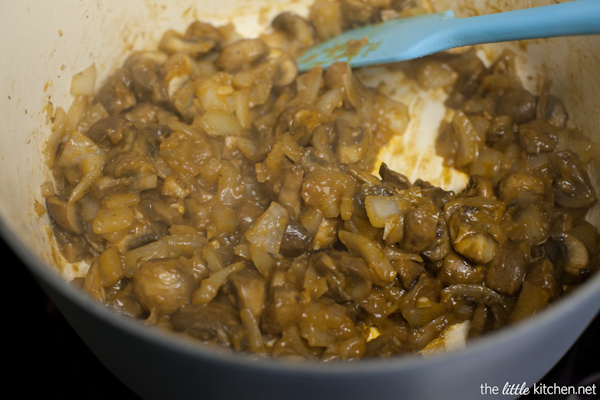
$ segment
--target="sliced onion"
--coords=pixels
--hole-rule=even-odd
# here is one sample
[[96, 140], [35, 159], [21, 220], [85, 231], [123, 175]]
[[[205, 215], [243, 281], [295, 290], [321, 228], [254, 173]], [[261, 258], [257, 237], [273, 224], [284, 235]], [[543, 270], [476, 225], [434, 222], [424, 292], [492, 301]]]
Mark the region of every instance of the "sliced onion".
[[82, 95], [87, 96], [94, 96], [96, 87], [97, 70], [95, 64], [93, 64], [81, 72], [75, 74], [72, 79], [71, 83], [70, 92], [71, 95], [76, 96]]

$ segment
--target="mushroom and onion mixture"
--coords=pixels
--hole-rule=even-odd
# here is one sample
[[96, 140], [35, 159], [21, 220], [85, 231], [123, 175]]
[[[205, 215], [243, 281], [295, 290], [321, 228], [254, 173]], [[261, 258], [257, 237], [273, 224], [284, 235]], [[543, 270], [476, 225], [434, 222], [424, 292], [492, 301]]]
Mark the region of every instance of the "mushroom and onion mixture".
[[376, 162], [378, 149], [407, 126], [408, 107], [363, 84], [345, 62], [299, 74], [294, 59], [305, 48], [355, 26], [414, 13], [408, 1], [317, 0], [306, 19], [286, 11], [272, 21], [273, 32], [251, 39], [237, 37], [232, 27], [193, 22], [184, 32], [166, 31], [156, 51], [134, 52], [92, 95], [78, 95], [68, 113], [58, 109], [54, 117], [54, 147], [48, 161], [54, 175], [53, 190], [45, 197], [56, 241], [68, 262], [86, 261], [90, 266], [85, 277], [75, 279], [87, 293], [117, 312], [224, 349], [278, 357], [324, 360], [352, 360], [421, 351], [452, 326], [467, 322], [469, 340], [537, 313], [583, 281], [599, 267], [599, 233], [584, 217], [597, 198], [585, 168], [597, 148], [586, 136], [567, 126], [568, 112], [546, 82], [538, 95], [525, 90], [515, 72], [514, 57], [506, 52], [487, 67], [473, 51], [446, 53], [391, 66], [428, 87], [446, 86], [451, 118], [441, 126], [436, 149], [449, 166], [470, 174], [468, 187], [456, 193], [404, 175]]

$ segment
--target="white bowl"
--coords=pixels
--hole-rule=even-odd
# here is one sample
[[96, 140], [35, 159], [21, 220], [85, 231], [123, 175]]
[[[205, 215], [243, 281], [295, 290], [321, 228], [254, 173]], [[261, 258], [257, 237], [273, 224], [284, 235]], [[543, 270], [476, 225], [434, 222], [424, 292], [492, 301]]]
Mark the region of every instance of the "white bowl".
[[[88, 346], [114, 374], [137, 393], [146, 399], [229, 398], [269, 398], [304, 399], [308, 398], [387, 399], [472, 399], [481, 397], [481, 384], [503, 387], [506, 383], [531, 385], [543, 377], [568, 349], [598, 312], [600, 301], [600, 274], [561, 301], [526, 322], [473, 342], [463, 350], [424, 359], [414, 356], [354, 363], [318, 364], [284, 363], [273, 360], [253, 361], [237, 354], [222, 354], [178, 340], [111, 312], [67, 284], [61, 276], [49, 236], [47, 216], [36, 213], [35, 202], [43, 204], [40, 187], [49, 177], [42, 153], [50, 128], [51, 106], [67, 109], [71, 101], [69, 90], [72, 75], [95, 63], [101, 80], [133, 49], [151, 48], [167, 28], [183, 29], [195, 18], [218, 22], [233, 21], [244, 35], [253, 36], [279, 11], [290, 8], [304, 14], [308, 1], [226, 0], [183, 1], [105, 0], [101, 2], [74, 0], [46, 2], [23, 0], [0, 3], [0, 53], [4, 57], [0, 67], [0, 118], [3, 128], [0, 138], [0, 231]], [[552, 92], [564, 101], [573, 122], [600, 144], [600, 73], [600, 37], [576, 37], [503, 44], [485, 47], [492, 55], [507, 47], [518, 53], [525, 84], [539, 89], [540, 73], [553, 80]], [[505, 1], [491, 7], [488, 2], [471, 0], [459, 2], [445, 0], [434, 3], [437, 9], [453, 9], [459, 17], [476, 12], [492, 12], [524, 7], [519, 0]], [[591, 163], [592, 180], [597, 188], [600, 169], [598, 161]], [[600, 213], [597, 205], [588, 217], [596, 226], [600, 226]], [[550, 4], [550, 0], [531, 2], [535, 5]]]

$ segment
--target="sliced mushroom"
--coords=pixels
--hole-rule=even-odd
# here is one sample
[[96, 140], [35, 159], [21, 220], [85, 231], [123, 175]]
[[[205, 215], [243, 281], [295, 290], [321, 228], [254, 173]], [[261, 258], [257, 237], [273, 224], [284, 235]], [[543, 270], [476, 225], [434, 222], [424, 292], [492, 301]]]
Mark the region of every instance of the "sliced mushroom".
[[552, 95], [548, 95], [548, 100], [544, 112], [544, 116], [549, 123], [558, 128], [565, 128], [569, 117], [565, 107], [563, 103], [556, 96]]
[[471, 175], [468, 182], [465, 195], [469, 196], [494, 197], [494, 186], [491, 180], [487, 178], [481, 176], [475, 175]]
[[287, 226], [281, 242], [280, 253], [286, 256], [296, 257], [305, 253], [311, 249], [312, 237], [306, 228], [300, 223], [295, 220], [290, 220]]
[[370, 293], [372, 286], [372, 282], [371, 273], [368, 267], [362, 259], [350, 256], [349, 254], [342, 253], [339, 256], [339, 269], [343, 274], [346, 281], [344, 289], [353, 301], [356, 302], [362, 301]]
[[[588, 253], [591, 255], [597, 252], [600, 248], [600, 232], [596, 226], [584, 219], [576, 223], [570, 231], [569, 233], [573, 234], [576, 237], [585, 245], [588, 250]], [[562, 231], [567, 231], [570, 229], [566, 229]]]
[[319, 252], [312, 258], [311, 263], [320, 275], [326, 278], [328, 288], [332, 298], [338, 302], [346, 302], [352, 299], [344, 292], [345, 280], [343, 274], [338, 269], [335, 260], [325, 253]]
[[216, 27], [211, 24], [205, 22], [199, 21], [193, 21], [187, 28], [184, 34], [185, 38], [199, 42], [213, 42], [213, 49], [220, 49], [223, 45], [225, 41], [225, 37]]
[[116, 115], [138, 104], [133, 89], [133, 78], [129, 69], [122, 67], [124, 68], [119, 68], [109, 77], [99, 89], [95, 97], [95, 100], [101, 103], [106, 110], [111, 115]]
[[308, 47], [312, 46], [314, 42], [313, 35], [313, 28], [307, 20], [292, 12], [283, 12], [273, 19], [272, 26], [276, 29], [285, 32], [287, 35], [295, 40], [304, 47]]
[[136, 300], [133, 294], [133, 283], [129, 282], [123, 289], [107, 299], [106, 304], [110, 309], [114, 310], [121, 315], [124, 315], [133, 318], [143, 318], [144, 310]]
[[278, 57], [281, 58], [277, 62], [277, 68], [273, 78], [273, 85], [276, 87], [282, 87], [291, 84], [296, 78], [298, 74], [298, 68], [296, 62], [287, 55]]
[[346, 94], [345, 105], [346, 105], [358, 108], [364, 103], [369, 96], [369, 91], [354, 75], [348, 63], [346, 62], [338, 62], [334, 63], [326, 69], [324, 74], [325, 82], [328, 88], [343, 88]]
[[433, 275], [426, 271], [425, 271], [420, 274], [416, 283], [410, 289], [406, 296], [403, 296], [402, 302], [406, 305], [407, 304], [415, 306], [418, 302], [423, 301], [422, 299], [426, 299], [431, 302], [436, 303], [441, 302], [440, 294], [444, 292], [441, 291], [441, 284]]
[[391, 185], [399, 190], [403, 190], [412, 187], [410, 180], [404, 175], [392, 170], [383, 161], [379, 169], [379, 173], [383, 182]]
[[455, 200], [456, 196], [455, 191], [447, 191], [439, 187], [436, 187], [418, 179], [415, 181], [415, 185], [421, 187], [421, 192], [423, 197], [428, 199], [432, 202], [434, 207], [439, 210], [443, 209], [446, 203], [450, 201]]
[[544, 181], [540, 178], [530, 173], [518, 171], [507, 174], [499, 181], [496, 189], [500, 199], [507, 203], [524, 196], [524, 200], [528, 202], [539, 200], [540, 197], [543, 196], [546, 190]]
[[68, 262], [73, 263], [79, 262], [85, 259], [90, 253], [90, 249], [89, 244], [85, 237], [85, 236], [73, 234], [57, 226], [53, 226], [53, 231], [58, 248], [63, 256]]
[[456, 166], [460, 168], [465, 167], [476, 161], [483, 147], [485, 138], [475, 128], [469, 116], [466, 115], [462, 110], [458, 110], [454, 115], [452, 122], [452, 126], [456, 135], [458, 143], [455, 160]]
[[437, 232], [438, 216], [429, 207], [418, 207], [412, 209], [407, 212], [404, 218], [404, 236], [402, 244], [403, 248], [410, 252], [416, 253], [420, 253], [430, 247], [433, 243], [437, 236]]
[[142, 101], [150, 101], [156, 104], [164, 104], [168, 99], [167, 86], [161, 75], [161, 68], [163, 64], [159, 64], [152, 59], [145, 59], [136, 63], [131, 67], [131, 71], [133, 82], [133, 88], [137, 98]]
[[145, 126], [142, 130], [142, 137], [149, 147], [148, 154], [155, 156], [158, 152], [160, 148], [160, 143], [167, 137], [168, 137], [173, 130], [167, 125], [161, 124], [150, 124]]
[[302, 167], [299, 165], [295, 165], [287, 157], [283, 157], [281, 161], [281, 187], [278, 194], [278, 203], [285, 207], [288, 211], [290, 218], [294, 219], [299, 217], [301, 210], [302, 199], [301, 196], [301, 191], [304, 174]]
[[537, 110], [537, 118], [546, 120], [552, 125], [558, 128], [565, 128], [568, 117], [566, 110], [562, 102], [555, 96], [549, 93], [552, 82], [549, 80], [545, 79], [542, 85], [538, 101]]
[[488, 306], [491, 312], [492, 324], [492, 329], [497, 330], [502, 327], [506, 325], [509, 321], [509, 316], [500, 302], [494, 301]]
[[438, 155], [444, 159], [444, 164], [450, 167], [456, 167], [456, 156], [458, 152], [459, 142], [458, 136], [453, 127], [452, 123], [445, 121], [441, 121], [440, 128], [435, 143], [435, 150]]
[[591, 184], [586, 168], [575, 154], [568, 152], [557, 152], [552, 159], [552, 165], [557, 171], [555, 180], [553, 184], [553, 190], [556, 202], [562, 206], [570, 208], [576, 208], [589, 207], [598, 201], [595, 190]]
[[482, 267], [475, 265], [455, 252], [451, 252], [442, 260], [442, 267], [437, 277], [444, 286], [448, 286], [456, 284], [481, 284], [484, 280], [484, 272]]
[[538, 286], [526, 281], [523, 283], [523, 287], [519, 294], [517, 301], [512, 311], [509, 316], [509, 321], [513, 323], [536, 314], [545, 307], [550, 297], [547, 291]]
[[514, 124], [509, 116], [504, 115], [500, 115], [492, 118], [490, 126], [487, 132], [486, 139], [489, 143], [496, 143], [502, 140], [512, 139], [516, 133], [518, 126]]
[[342, 0], [340, 5], [345, 22], [350, 27], [354, 27], [363, 26], [367, 24], [377, 22], [377, 16], [376, 9], [367, 2], [359, 0]]
[[549, 294], [552, 299], [563, 293], [563, 288], [558, 277], [554, 264], [548, 259], [543, 258], [533, 262], [529, 266], [525, 277], [525, 281], [545, 289]]
[[342, 32], [342, 19], [341, 4], [338, 2], [334, 2], [323, 0], [319, 0], [314, 2], [310, 8], [310, 18], [314, 23], [315, 32], [317, 37], [322, 41], [329, 39], [338, 35]]
[[392, 263], [394, 267], [398, 272], [398, 277], [402, 284], [403, 288], [412, 288], [415, 283], [419, 277], [425, 270], [424, 266], [420, 263], [408, 258], [392, 259]]
[[[179, 106], [178, 108], [180, 112], [185, 111], [185, 107], [181, 107], [181, 103], [186, 104], [192, 100], [186, 99], [187, 101], [182, 100], [182, 97], [192, 97], [186, 92], [187, 86], [191, 82], [195, 74], [196, 65], [190, 55], [183, 53], [174, 53], [167, 60], [161, 70], [162, 83], [167, 97], [175, 107]], [[192, 88], [195, 85], [191, 84]]]
[[567, 273], [578, 277], [589, 265], [589, 254], [585, 245], [574, 234], [566, 233], [558, 237], [559, 242], [564, 246], [564, 253], [565, 251], [564, 260], [565, 262], [563, 268]]
[[122, 251], [123, 253], [148, 244], [157, 241], [160, 237], [160, 230], [155, 224], [148, 219], [138, 216], [130, 227], [129, 232], [121, 237], [114, 245]]
[[310, 162], [303, 162], [305, 168], [309, 167], [312, 164], [321, 164], [324, 162], [335, 162], [336, 158], [333, 150], [335, 141], [335, 131], [331, 123], [319, 125], [314, 129], [310, 143], [311, 147], [307, 148], [306, 156], [310, 156]]
[[225, 346], [231, 346], [232, 341], [231, 336], [234, 329], [240, 325], [239, 317], [234, 309], [230, 306], [220, 303], [210, 303], [206, 304], [197, 304], [184, 307], [177, 311], [172, 317], [173, 326], [177, 331], [186, 333], [205, 342], [215, 342]]
[[335, 128], [338, 135], [336, 147], [336, 153], [338, 161], [343, 164], [353, 164], [365, 158], [367, 152], [371, 141], [371, 136], [368, 130], [361, 126], [352, 127], [345, 119], [337, 119], [335, 123]]
[[136, 51], [132, 52], [130, 56], [128, 56], [124, 63], [125, 67], [130, 69], [136, 65], [139, 62], [148, 60], [151, 61], [157, 65], [163, 65], [166, 61], [168, 59], [169, 55], [164, 52], [160, 51], [146, 50], [148, 51]]
[[161, 120], [165, 120], [174, 115], [162, 107], [148, 102], [144, 102], [136, 105], [123, 114], [123, 118], [137, 126], [140, 125], [146, 125], [152, 123], [157, 123]]
[[182, 267], [178, 261], [173, 259], [161, 259], [157, 260], [153, 260], [143, 263], [133, 277], [133, 292], [136, 299], [142, 307], [153, 315], [169, 315], [174, 313], [181, 307], [190, 303], [193, 287], [192, 277], [186, 269]]
[[461, 298], [464, 298], [476, 301], [483, 304], [489, 305], [496, 302], [501, 304], [502, 300], [501, 294], [485, 286], [477, 284], [456, 284], [447, 287], [442, 290], [440, 296], [440, 302], [445, 303], [457, 300]]
[[46, 206], [50, 216], [54, 222], [71, 234], [79, 235], [84, 233], [83, 225], [79, 215], [77, 203], [74, 203], [61, 200], [54, 196], [46, 198]]
[[246, 65], [250, 65], [261, 58], [265, 56], [269, 53], [269, 48], [261, 39], [241, 39], [230, 44], [226, 45], [216, 61], [216, 65], [223, 70], [230, 72], [237, 71]]
[[518, 132], [521, 145], [528, 154], [537, 154], [546, 153], [555, 150], [558, 142], [555, 130], [556, 128], [544, 120], [536, 119], [519, 126]]
[[537, 204], [529, 204], [522, 207], [515, 207], [515, 210], [508, 210], [513, 219], [513, 226], [508, 233], [510, 238], [513, 240], [523, 241], [528, 243], [531, 245], [539, 245], [545, 242], [548, 238], [548, 233], [550, 228], [550, 224], [541, 207]]
[[124, 138], [131, 137], [137, 130], [133, 124], [120, 116], [108, 116], [110, 117], [103, 118], [96, 122], [89, 128], [85, 134], [88, 137], [98, 144], [101, 145], [117, 144]]
[[504, 204], [495, 199], [480, 197], [470, 197], [453, 201], [446, 204], [445, 211], [446, 215], [445, 219], [448, 226], [452, 245], [457, 252], [477, 263], [485, 264], [492, 260], [499, 243], [505, 239], [500, 228], [500, 222], [504, 209]]
[[459, 72], [459, 76], [455, 84], [451, 93], [445, 103], [449, 107], [457, 109], [462, 106], [465, 102], [473, 97], [476, 93], [484, 77], [488, 75], [489, 71], [475, 53], [475, 49], [472, 49], [449, 60], [449, 65]]
[[420, 253], [429, 260], [434, 262], [439, 261], [443, 259], [449, 254], [452, 249], [452, 246], [450, 240], [448, 228], [446, 223], [443, 219], [439, 219], [436, 228], [436, 236], [432, 243], [424, 251]]
[[358, 302], [364, 299], [370, 291], [372, 285], [371, 274], [367, 266], [362, 259], [354, 257], [344, 252], [333, 254], [335, 258], [323, 253], [317, 253], [313, 258], [312, 263], [318, 273], [326, 278], [331, 297], [338, 302], [342, 302], [353, 301]]
[[159, 49], [164, 52], [169, 54], [182, 53], [188, 54], [193, 57], [198, 57], [206, 54], [212, 50], [216, 43], [214, 39], [203, 36], [197, 37], [186, 37], [173, 30], [168, 30], [163, 36], [159, 44]]
[[136, 176], [146, 173], [156, 173], [157, 171], [150, 157], [141, 154], [135, 151], [128, 152], [122, 152], [117, 154], [109, 160], [108, 160], [104, 169], [105, 175], [114, 177], [116, 178]]
[[511, 295], [518, 291], [521, 287], [527, 268], [527, 259], [523, 249], [517, 245], [509, 244], [499, 248], [495, 253], [493, 260], [487, 264], [486, 273], [486, 285], [497, 292], [504, 293]]
[[301, 146], [307, 146], [311, 141], [314, 131], [322, 122], [322, 117], [316, 109], [310, 106], [302, 105], [288, 107], [278, 115], [276, 123], [275, 133], [277, 137], [289, 132], [298, 143]]
[[513, 122], [517, 124], [521, 124], [529, 121], [535, 118], [537, 106], [537, 100], [535, 96], [525, 89], [521, 87], [511, 87], [500, 98], [496, 107], [496, 111], [498, 115], [503, 115], [510, 116]]
[[147, 196], [141, 200], [138, 206], [147, 216], [151, 221], [168, 226], [176, 225], [180, 225], [184, 222], [181, 213], [157, 196]]

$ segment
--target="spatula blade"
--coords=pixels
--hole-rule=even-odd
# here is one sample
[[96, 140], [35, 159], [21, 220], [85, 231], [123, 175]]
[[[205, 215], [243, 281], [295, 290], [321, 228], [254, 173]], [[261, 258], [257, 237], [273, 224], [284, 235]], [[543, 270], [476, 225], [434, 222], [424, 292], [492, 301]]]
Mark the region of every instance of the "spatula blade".
[[433, 53], [422, 46], [416, 46], [420, 39], [435, 33], [442, 20], [454, 18], [454, 13], [450, 11], [440, 12], [390, 20], [379, 24], [371, 25], [345, 32], [340, 35], [307, 50], [298, 60], [298, 67], [300, 71], [306, 71], [315, 66], [327, 67], [336, 61], [348, 61], [352, 67], [358, 67], [369, 64], [408, 60]]

